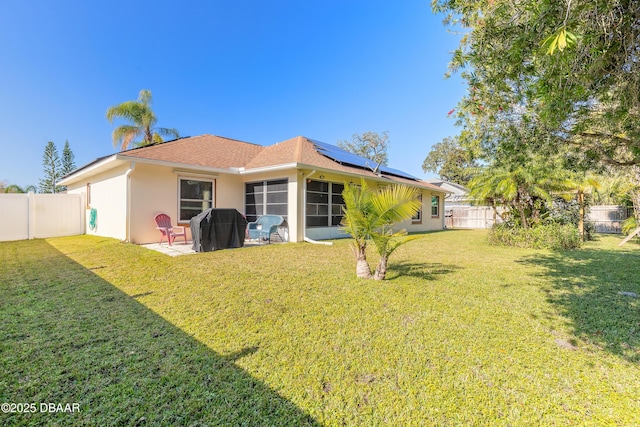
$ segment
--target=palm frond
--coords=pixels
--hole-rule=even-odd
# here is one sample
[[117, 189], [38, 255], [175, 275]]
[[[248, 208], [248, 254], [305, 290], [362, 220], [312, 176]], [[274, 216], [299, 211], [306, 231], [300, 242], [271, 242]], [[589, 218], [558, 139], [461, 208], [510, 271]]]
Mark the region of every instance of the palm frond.
[[403, 185], [392, 185], [384, 188], [378, 191], [372, 198], [373, 214], [375, 218], [374, 224], [374, 228], [390, 223], [401, 222], [414, 216], [420, 208], [421, 203], [418, 197], [420, 192], [416, 188]]
[[115, 106], [109, 107], [106, 112], [106, 117], [111, 124], [117, 118], [135, 122], [139, 121], [142, 114], [139, 104], [135, 101], [127, 101]]
[[16, 184], [11, 184], [13, 185], [8, 185], [8, 186], [4, 188], [4, 192], [7, 193], [24, 193], [26, 192], [23, 188]]
[[156, 131], [161, 135], [167, 137], [171, 137], [174, 139], [180, 138], [178, 130], [174, 128], [165, 128], [159, 127], [161, 128], [156, 128]]
[[383, 236], [376, 235], [372, 236], [372, 240], [379, 254], [388, 257], [399, 247], [411, 241], [426, 237], [422, 235], [408, 235], [405, 229], [400, 231], [389, 235]]
[[371, 201], [372, 193], [363, 179], [360, 186], [353, 184], [345, 183], [344, 189], [342, 194], [345, 205], [343, 209], [344, 216], [341, 223], [343, 230], [352, 236], [359, 243], [369, 238], [372, 229], [369, 215], [371, 211]]
[[142, 89], [139, 93], [138, 102], [142, 103], [143, 104], [148, 105], [151, 103], [152, 95], [151, 91], [146, 89]]
[[122, 125], [114, 129], [112, 133], [112, 139], [114, 147], [121, 146], [121, 151], [125, 151], [133, 141], [135, 139], [140, 135], [140, 130], [138, 127], [130, 125]]
[[151, 91], [143, 89], [139, 94], [138, 100], [134, 101], [126, 101], [118, 105], [113, 106], [107, 109], [106, 113], [106, 117], [111, 124], [117, 119], [121, 119], [130, 122], [128, 126], [137, 128], [135, 134], [129, 130], [125, 130], [125, 126], [120, 126], [121, 129], [117, 128], [112, 135], [114, 146], [121, 145], [123, 151], [133, 143], [136, 138], [141, 137], [141, 141], [143, 145], [163, 141], [162, 136], [167, 136], [175, 139], [179, 137], [178, 130], [169, 128], [156, 128], [157, 118], [151, 107]]

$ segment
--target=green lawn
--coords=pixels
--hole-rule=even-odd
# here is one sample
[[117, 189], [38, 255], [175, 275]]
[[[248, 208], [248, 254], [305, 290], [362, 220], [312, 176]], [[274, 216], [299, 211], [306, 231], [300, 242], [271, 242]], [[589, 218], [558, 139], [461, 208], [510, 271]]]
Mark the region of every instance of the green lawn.
[[634, 243], [618, 249], [619, 236], [601, 236], [581, 250], [559, 253], [488, 246], [485, 231], [451, 231], [429, 234], [398, 249], [392, 257], [387, 282], [357, 280], [348, 241], [338, 241], [332, 246], [305, 244], [270, 245], [172, 258], [137, 246], [89, 236], [0, 243], [0, 402], [29, 403], [80, 403], [80, 413], [0, 413], [0, 424], [185, 425], [515, 425], [632, 425], [640, 423], [640, 300], [618, 292], [640, 293], [640, 248]]

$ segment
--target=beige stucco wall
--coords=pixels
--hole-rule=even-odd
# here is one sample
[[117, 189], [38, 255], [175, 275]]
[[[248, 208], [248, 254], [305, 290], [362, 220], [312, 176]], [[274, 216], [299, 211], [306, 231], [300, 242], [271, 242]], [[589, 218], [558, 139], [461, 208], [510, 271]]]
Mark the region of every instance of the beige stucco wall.
[[244, 212], [244, 184], [239, 175], [215, 174], [206, 174], [196, 171], [181, 170], [177, 171], [170, 167], [147, 164], [138, 164], [132, 174], [131, 194], [132, 198], [131, 213], [131, 242], [138, 244], [150, 243], [159, 241], [160, 234], [155, 228], [154, 217], [159, 213], [165, 213], [171, 217], [173, 224], [187, 226], [187, 238], [191, 240], [191, 235], [188, 222], [179, 222], [178, 205], [179, 179], [210, 180], [214, 182], [214, 207], [221, 208], [234, 208], [241, 212]]
[[[420, 222], [414, 222], [410, 220], [404, 222], [399, 225], [401, 228], [405, 228], [409, 232], [416, 232], [438, 230], [444, 229], [444, 193], [439, 193], [434, 191], [422, 190], [422, 216]], [[431, 217], [431, 202], [432, 196], [439, 196], [439, 202], [438, 217]]]
[[[132, 174], [132, 188], [131, 239], [133, 243], [141, 244], [159, 241], [160, 233], [155, 229], [154, 216], [162, 211], [172, 217], [173, 224], [187, 226], [187, 238], [192, 239], [188, 223], [179, 223], [178, 218], [179, 203], [178, 198], [179, 178], [191, 178], [199, 180], [214, 180], [214, 208], [233, 208], [244, 214], [245, 210], [245, 183], [267, 180], [284, 179], [289, 180], [288, 203], [289, 214], [288, 214], [290, 230], [295, 230], [297, 226], [297, 206], [295, 198], [297, 193], [297, 174], [296, 170], [273, 171], [240, 175], [236, 174], [204, 174], [198, 171], [191, 172], [184, 170], [176, 171], [170, 167], [146, 164], [138, 164]], [[297, 241], [297, 236], [290, 231], [290, 241]]]
[[177, 175], [173, 173], [171, 168], [139, 163], [131, 175], [131, 242], [138, 244], [158, 242], [161, 235], [155, 228], [154, 216], [160, 213], [164, 213], [170, 216], [173, 224], [177, 224]]
[[93, 230], [89, 227], [90, 217], [89, 210], [86, 211], [86, 234], [115, 238], [122, 240], [126, 240], [126, 226], [127, 222], [126, 213], [126, 173], [129, 167], [124, 165], [82, 181], [68, 185], [67, 192], [71, 194], [83, 194], [87, 201], [86, 187], [88, 182], [91, 189], [87, 207], [97, 209], [97, 227]]

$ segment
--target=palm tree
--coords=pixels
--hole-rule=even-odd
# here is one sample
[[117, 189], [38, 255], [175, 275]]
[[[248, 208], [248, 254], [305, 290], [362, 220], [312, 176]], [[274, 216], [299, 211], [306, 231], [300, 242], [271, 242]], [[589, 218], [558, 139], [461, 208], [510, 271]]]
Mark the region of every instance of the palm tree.
[[[176, 129], [156, 127], [157, 118], [151, 108], [151, 100], [152, 96], [151, 91], [143, 89], [139, 92], [139, 97], [137, 101], [127, 101], [117, 105], [108, 108], [106, 112], [106, 117], [112, 124], [115, 118], [120, 118], [131, 122], [132, 124], [119, 126], [113, 131], [112, 136], [114, 147], [121, 146], [121, 151], [127, 150], [131, 144], [138, 146], [142, 146], [164, 141], [163, 136], [178, 138], [179, 134]], [[141, 141], [135, 142], [133, 141], [141, 137]]]
[[[356, 275], [360, 278], [373, 278], [377, 280], [385, 280], [389, 256], [401, 245], [415, 238], [414, 236], [407, 236], [406, 230], [394, 231], [393, 226], [399, 222], [406, 220], [414, 216], [422, 204], [418, 198], [419, 193], [417, 189], [403, 185], [396, 185], [385, 187], [376, 191], [369, 188], [363, 179], [360, 185], [346, 184], [342, 194], [345, 205], [342, 225], [344, 230], [352, 236], [354, 241], [351, 247], [356, 259]], [[366, 246], [369, 241], [373, 242], [381, 257], [373, 277], [366, 257]]]
[[409, 236], [406, 230], [393, 231], [393, 227], [397, 223], [411, 218], [420, 210], [421, 203], [418, 190], [412, 187], [396, 185], [380, 189], [373, 197], [374, 215], [380, 225], [374, 229], [371, 238], [376, 248], [380, 258], [373, 277], [376, 280], [385, 280], [389, 256], [400, 246], [422, 236]]
[[567, 182], [567, 185], [572, 188], [577, 195], [577, 199], [579, 206], [578, 228], [582, 241], [585, 241], [585, 194], [588, 194], [595, 190], [599, 189], [600, 184], [598, 179], [594, 174], [585, 174]]
[[521, 226], [526, 229], [531, 225], [532, 220], [539, 216], [539, 210], [536, 205], [536, 200], [542, 200], [548, 202], [552, 200], [552, 191], [564, 189], [566, 180], [561, 172], [531, 165], [525, 165], [507, 169], [499, 167], [486, 169], [469, 182], [469, 196], [477, 202], [489, 202], [506, 205], [518, 214]]
[[352, 236], [354, 240], [351, 246], [352, 251], [356, 259], [356, 275], [360, 278], [371, 278], [371, 271], [366, 256], [366, 248], [368, 240], [373, 232], [370, 212], [372, 211], [372, 192], [367, 186], [366, 182], [362, 180], [361, 185], [345, 184], [342, 195], [344, 202], [344, 215], [341, 224], [344, 230]]
[[613, 175], [606, 175], [599, 178], [600, 185], [593, 194], [593, 203], [597, 205], [617, 205], [624, 204], [625, 198], [628, 199], [629, 193], [638, 187], [632, 182], [631, 177], [621, 174], [617, 174]]
[[29, 185], [23, 188], [16, 184], [12, 184], [4, 188], [4, 192], [7, 193], [21, 193], [36, 192], [37, 188], [33, 185]]

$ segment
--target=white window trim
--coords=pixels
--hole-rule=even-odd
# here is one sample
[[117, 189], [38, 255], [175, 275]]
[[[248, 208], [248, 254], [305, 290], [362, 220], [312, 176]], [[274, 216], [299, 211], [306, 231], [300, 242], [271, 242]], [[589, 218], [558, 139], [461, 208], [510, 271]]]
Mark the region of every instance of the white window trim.
[[423, 211], [423, 196], [421, 192], [418, 197], [420, 201], [420, 207], [418, 211], [415, 216], [411, 218], [412, 224], [420, 224], [422, 223]]
[[[191, 220], [183, 220], [180, 218], [181, 206], [181, 180], [188, 180], [204, 182], [208, 182], [212, 184], [211, 207], [214, 208], [216, 207], [216, 179], [210, 176], [206, 177], [201, 175], [199, 176], [195, 176], [179, 175], [177, 178], [177, 210], [178, 224], [189, 224]], [[200, 201], [202, 200], [197, 200], [187, 199], [194, 201]]]
[[[431, 195], [431, 202], [430, 206], [431, 214], [431, 218], [440, 218], [441, 207], [440, 209], [441, 198], [440, 195]], [[435, 215], [433, 215], [433, 206], [434, 208], [433, 202], [433, 198], [436, 197], [437, 199], [437, 206], [436, 204], [437, 210], [437, 214]]]

